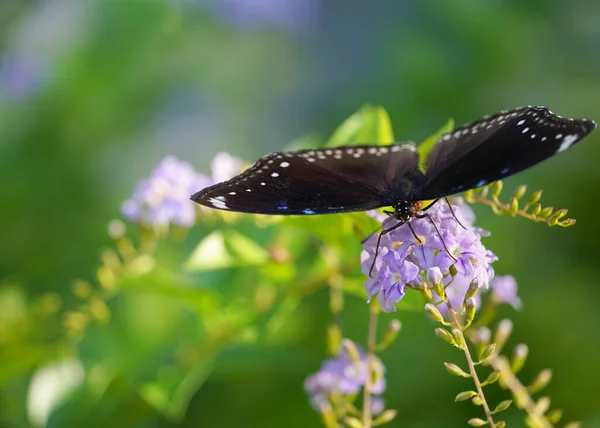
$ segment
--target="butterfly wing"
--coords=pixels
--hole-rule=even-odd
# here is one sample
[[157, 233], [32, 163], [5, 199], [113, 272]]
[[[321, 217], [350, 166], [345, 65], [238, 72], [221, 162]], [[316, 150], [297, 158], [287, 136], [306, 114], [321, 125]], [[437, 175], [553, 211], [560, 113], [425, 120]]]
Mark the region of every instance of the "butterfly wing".
[[357, 145], [322, 149], [275, 153], [263, 157], [247, 170], [228, 181], [211, 186], [194, 194], [191, 200], [208, 207], [239, 212], [266, 214], [319, 214], [360, 211], [392, 205], [391, 189], [398, 177], [418, 168], [418, 156], [413, 144], [396, 144], [387, 146], [377, 146]]
[[413, 198], [423, 200], [434, 199], [480, 186], [511, 175], [528, 168], [548, 158], [565, 150], [580, 140], [596, 127], [594, 121], [586, 120], [567, 119], [554, 114], [545, 107], [524, 107], [497, 114], [463, 126], [441, 137], [427, 157], [425, 179], [414, 191]]

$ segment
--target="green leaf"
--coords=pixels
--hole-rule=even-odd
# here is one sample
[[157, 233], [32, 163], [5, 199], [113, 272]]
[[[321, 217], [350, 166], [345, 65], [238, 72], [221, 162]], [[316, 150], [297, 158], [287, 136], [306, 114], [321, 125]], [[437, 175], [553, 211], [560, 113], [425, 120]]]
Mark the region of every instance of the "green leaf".
[[343, 122], [334, 132], [326, 144], [326, 146], [331, 147], [355, 143], [366, 144], [389, 144], [394, 142], [394, 138], [390, 119], [386, 110], [380, 106], [365, 105], [359, 110]]
[[419, 168], [422, 173], [425, 173], [426, 162], [428, 154], [440, 137], [444, 134], [452, 131], [454, 127], [454, 120], [451, 118], [437, 131], [429, 137], [422, 143], [418, 146], [419, 160]]
[[322, 147], [324, 143], [322, 139], [318, 136], [313, 134], [306, 134], [308, 135], [301, 136], [293, 140], [285, 146], [285, 150], [288, 151], [305, 149], [309, 149], [317, 147]]
[[198, 245], [184, 265], [185, 269], [189, 271], [200, 271], [235, 267], [254, 266], [263, 264], [269, 260], [269, 254], [265, 249], [247, 236], [233, 230], [223, 231], [218, 231], [214, 232], [204, 238]]

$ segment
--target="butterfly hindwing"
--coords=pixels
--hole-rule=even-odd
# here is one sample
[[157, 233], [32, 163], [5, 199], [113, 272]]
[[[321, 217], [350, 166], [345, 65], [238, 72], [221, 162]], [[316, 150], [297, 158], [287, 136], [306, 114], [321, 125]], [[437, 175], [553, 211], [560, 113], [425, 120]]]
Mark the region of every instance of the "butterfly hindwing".
[[595, 125], [594, 121], [569, 119], [557, 116], [544, 107], [523, 107], [511, 111], [499, 113], [461, 127], [441, 137], [427, 157], [425, 179], [421, 185], [417, 186], [413, 195], [415, 199], [434, 199], [484, 185], [526, 169], [570, 147], [594, 129]]
[[193, 195], [191, 199], [200, 204], [213, 208], [242, 212], [264, 214], [320, 214], [341, 212], [362, 211], [392, 204], [391, 189], [395, 182], [409, 172], [417, 169], [418, 157], [413, 144], [396, 144], [387, 146], [356, 145], [321, 149], [274, 153], [263, 157], [247, 170], [228, 181], [211, 186]]

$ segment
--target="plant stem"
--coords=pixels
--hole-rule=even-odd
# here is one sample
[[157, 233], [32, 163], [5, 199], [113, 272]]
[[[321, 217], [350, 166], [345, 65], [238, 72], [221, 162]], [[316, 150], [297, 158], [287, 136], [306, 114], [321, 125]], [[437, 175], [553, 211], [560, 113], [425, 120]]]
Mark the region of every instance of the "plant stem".
[[367, 367], [367, 377], [364, 388], [363, 395], [363, 428], [371, 428], [372, 424], [371, 399], [371, 394], [373, 378], [371, 369], [376, 345], [377, 319], [378, 319], [377, 300], [374, 298], [369, 307], [369, 321], [368, 326], [367, 349], [366, 361]]
[[536, 410], [536, 404], [530, 395], [527, 389], [512, 371], [505, 357], [495, 354], [490, 357], [487, 361], [495, 370], [499, 370], [501, 374], [500, 378], [506, 385], [512, 394], [518, 407], [522, 408], [536, 424], [535, 426], [541, 428], [551, 428], [553, 425], [541, 414]]
[[492, 414], [485, 398], [481, 384], [477, 374], [473, 360], [463, 333], [462, 327], [456, 315], [449, 302], [446, 302], [448, 309], [454, 325], [462, 338], [462, 348], [465, 354], [471, 376], [477, 389], [478, 395], [481, 400], [482, 406], [486, 415], [487, 420], [491, 428], [495, 428], [495, 423], [493, 419]]

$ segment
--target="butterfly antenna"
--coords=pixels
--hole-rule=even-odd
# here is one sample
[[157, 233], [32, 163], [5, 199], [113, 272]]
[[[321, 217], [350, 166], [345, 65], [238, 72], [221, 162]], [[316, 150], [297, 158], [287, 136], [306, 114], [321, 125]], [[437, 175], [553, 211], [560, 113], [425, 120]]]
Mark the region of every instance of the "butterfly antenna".
[[378, 255], [380, 244], [380, 243], [382, 236], [398, 228], [404, 224], [406, 224], [404, 222], [400, 222], [388, 228], [381, 231], [378, 237], [374, 257], [369, 272], [369, 276], [370, 278]]
[[463, 229], [467, 230], [467, 229], [460, 221], [455, 214], [454, 210], [453, 210], [452, 206], [449, 201], [448, 198], [444, 198], [449, 208], [452, 215], [457, 222]]
[[448, 254], [455, 262], [459, 260], [451, 254], [447, 247], [444, 239], [439, 229], [436, 224], [432, 218], [429, 214], [424, 214], [419, 217], [420, 218], [427, 217], [430, 221], [434, 227], [439, 237], [440, 238], [445, 250]]

